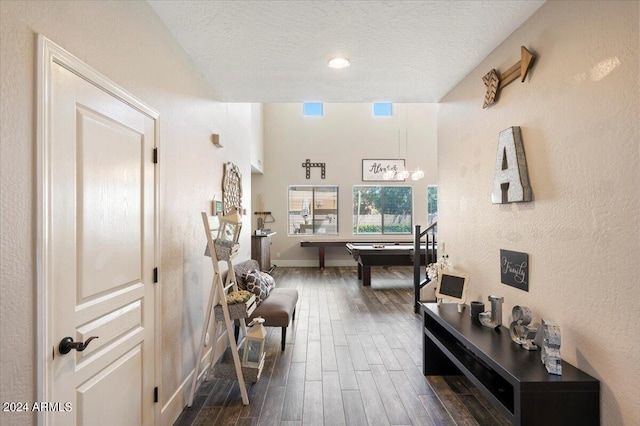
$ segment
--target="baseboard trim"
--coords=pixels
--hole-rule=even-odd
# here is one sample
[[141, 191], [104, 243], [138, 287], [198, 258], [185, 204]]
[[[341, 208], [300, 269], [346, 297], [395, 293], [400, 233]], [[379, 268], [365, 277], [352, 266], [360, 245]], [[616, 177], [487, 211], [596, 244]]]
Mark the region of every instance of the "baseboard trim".
[[[172, 426], [178, 418], [187, 405], [189, 393], [195, 370], [192, 370], [169, 399], [165, 405], [161, 408], [161, 419], [160, 424], [163, 426]], [[198, 382], [196, 389], [200, 386], [204, 377], [204, 373], [207, 371], [208, 364], [204, 363], [208, 361], [212, 347], [203, 355], [202, 362], [204, 366], [198, 378]]]

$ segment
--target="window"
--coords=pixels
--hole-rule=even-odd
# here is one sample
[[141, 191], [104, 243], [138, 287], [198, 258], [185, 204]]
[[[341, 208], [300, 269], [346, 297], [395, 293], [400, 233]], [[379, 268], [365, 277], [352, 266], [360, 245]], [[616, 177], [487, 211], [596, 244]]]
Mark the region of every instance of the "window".
[[412, 234], [412, 186], [353, 186], [353, 234]]
[[289, 186], [288, 211], [288, 235], [305, 234], [321, 234], [338, 235], [338, 186]]
[[304, 102], [303, 105], [303, 117], [323, 117], [323, 103], [317, 102]]
[[438, 217], [438, 186], [434, 185], [429, 185], [427, 188], [427, 225], [429, 226], [436, 222]]
[[390, 103], [373, 103], [373, 116], [376, 117], [391, 117], [392, 115], [392, 104]]

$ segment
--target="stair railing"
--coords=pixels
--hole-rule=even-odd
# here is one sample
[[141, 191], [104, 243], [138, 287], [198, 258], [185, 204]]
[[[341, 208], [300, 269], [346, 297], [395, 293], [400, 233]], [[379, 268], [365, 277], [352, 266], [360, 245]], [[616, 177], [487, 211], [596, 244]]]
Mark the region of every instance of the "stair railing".
[[[419, 314], [420, 289], [429, 281], [427, 276], [423, 281], [420, 277], [421, 273], [422, 259], [424, 259], [424, 266], [437, 261], [437, 222], [435, 222], [422, 231], [420, 225], [415, 225], [414, 238], [414, 254], [413, 258], [414, 266], [414, 312]], [[425, 249], [423, 258], [422, 254], [422, 241], [423, 237]], [[415, 255], [419, 253], [421, 255]]]

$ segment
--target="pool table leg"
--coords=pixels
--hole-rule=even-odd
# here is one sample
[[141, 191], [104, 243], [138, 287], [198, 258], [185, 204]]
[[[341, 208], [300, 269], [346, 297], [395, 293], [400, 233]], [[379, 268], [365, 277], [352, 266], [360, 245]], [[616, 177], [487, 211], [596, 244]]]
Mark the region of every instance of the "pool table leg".
[[358, 279], [361, 280], [362, 278], [362, 265], [359, 261], [357, 264], [358, 270]]
[[371, 284], [371, 266], [366, 265], [362, 265], [362, 285], [365, 286], [370, 286]]
[[324, 269], [325, 265], [325, 247], [319, 247], [319, 267], [322, 271]]

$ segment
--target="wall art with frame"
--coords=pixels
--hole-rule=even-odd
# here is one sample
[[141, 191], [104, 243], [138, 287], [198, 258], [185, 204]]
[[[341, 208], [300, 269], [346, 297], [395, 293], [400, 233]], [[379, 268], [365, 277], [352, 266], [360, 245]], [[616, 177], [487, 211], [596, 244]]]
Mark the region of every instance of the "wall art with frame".
[[[403, 181], [405, 180], [400, 173], [405, 170], [405, 159], [362, 159], [362, 181]], [[388, 171], [393, 171], [393, 177], [389, 179], [384, 179], [384, 174]]]

